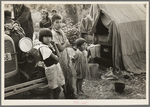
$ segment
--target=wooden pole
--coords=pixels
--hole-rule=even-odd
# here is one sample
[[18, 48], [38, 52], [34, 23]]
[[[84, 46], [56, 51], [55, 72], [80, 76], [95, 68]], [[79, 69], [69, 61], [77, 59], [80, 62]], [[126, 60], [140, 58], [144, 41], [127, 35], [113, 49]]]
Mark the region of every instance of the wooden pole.
[[39, 82], [43, 82], [46, 81], [46, 77], [42, 78], [34, 80], [20, 84], [15, 85], [5, 88], [5, 92], [13, 90], [19, 88], [24, 87], [30, 85], [35, 84]]
[[16, 89], [12, 91], [5, 93], [5, 97], [6, 97], [16, 94], [30, 90], [34, 89], [35, 88], [41, 87], [47, 84], [43, 83], [39, 83], [41, 84], [37, 84], [26, 87], [27, 88], [23, 88], [16, 90]]

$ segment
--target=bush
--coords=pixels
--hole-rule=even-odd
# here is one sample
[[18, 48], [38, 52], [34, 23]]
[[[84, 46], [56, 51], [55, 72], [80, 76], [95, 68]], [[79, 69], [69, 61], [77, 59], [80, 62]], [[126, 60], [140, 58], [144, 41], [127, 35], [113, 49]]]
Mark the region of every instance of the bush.
[[65, 24], [64, 22], [63, 25], [62, 29], [66, 35], [66, 36], [68, 39], [71, 45], [74, 45], [75, 40], [80, 37], [79, 26], [80, 26], [80, 22], [76, 23], [78, 24], [73, 25], [72, 22], [73, 22], [71, 18], [68, 18], [65, 20]]

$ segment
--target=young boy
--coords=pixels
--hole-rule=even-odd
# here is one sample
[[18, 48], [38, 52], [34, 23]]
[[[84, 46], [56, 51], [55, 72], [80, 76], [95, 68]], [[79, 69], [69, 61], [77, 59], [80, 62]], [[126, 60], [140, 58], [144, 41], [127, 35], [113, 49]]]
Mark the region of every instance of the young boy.
[[53, 14], [52, 20], [53, 26], [52, 28], [53, 40], [56, 44], [56, 46], [57, 46], [60, 53], [60, 55], [59, 62], [62, 68], [65, 78], [66, 82], [66, 86], [64, 88], [65, 97], [67, 98], [71, 98], [72, 99], [77, 98], [76, 95], [76, 72], [71, 62], [71, 58], [69, 56], [67, 48], [70, 44], [66, 36], [61, 28], [62, 20], [61, 16], [57, 14], [55, 14], [54, 16]]

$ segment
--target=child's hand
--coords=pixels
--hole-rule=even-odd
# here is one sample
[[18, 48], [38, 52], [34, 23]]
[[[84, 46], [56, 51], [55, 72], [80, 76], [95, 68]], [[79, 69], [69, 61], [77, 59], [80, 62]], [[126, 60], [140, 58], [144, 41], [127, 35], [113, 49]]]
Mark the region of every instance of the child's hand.
[[49, 42], [53, 45], [55, 45], [57, 44], [53, 41]]

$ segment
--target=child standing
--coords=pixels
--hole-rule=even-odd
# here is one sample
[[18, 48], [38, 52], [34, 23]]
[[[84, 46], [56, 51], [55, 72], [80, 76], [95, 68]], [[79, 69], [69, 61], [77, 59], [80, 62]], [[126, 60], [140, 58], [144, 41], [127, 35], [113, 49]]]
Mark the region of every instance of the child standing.
[[60, 53], [59, 62], [60, 64], [65, 77], [65, 83], [66, 83], [64, 88], [65, 98], [68, 99], [75, 99], [77, 98], [76, 93], [76, 72], [71, 62], [71, 58], [69, 57], [68, 48], [70, 45], [70, 44], [65, 34], [61, 28], [62, 22], [62, 17], [60, 15], [56, 14], [54, 16], [53, 14], [52, 21], [52, 31], [51, 29], [53, 36], [53, 41], [55, 41], [56, 45], [57, 46]]
[[44, 28], [40, 30], [39, 35], [39, 41], [43, 43], [41, 45], [40, 43], [39, 50], [42, 57], [42, 59], [45, 65], [45, 73], [48, 81], [48, 85], [50, 89], [50, 97], [51, 99], [55, 98], [53, 99], [58, 99], [59, 97], [59, 95], [61, 91], [61, 85], [62, 87], [65, 83], [65, 80], [62, 70], [58, 61], [59, 61], [59, 52], [57, 48], [55, 43], [53, 42], [52, 41], [52, 35], [51, 31], [47, 28]]
[[83, 80], [87, 77], [87, 75], [89, 72], [88, 62], [87, 55], [87, 50], [86, 52], [87, 45], [85, 39], [81, 38], [78, 38], [75, 42], [77, 50], [75, 56], [74, 54], [73, 60], [76, 72], [77, 72], [77, 81], [76, 85], [77, 89], [77, 94], [82, 94], [84, 93], [82, 89]]

